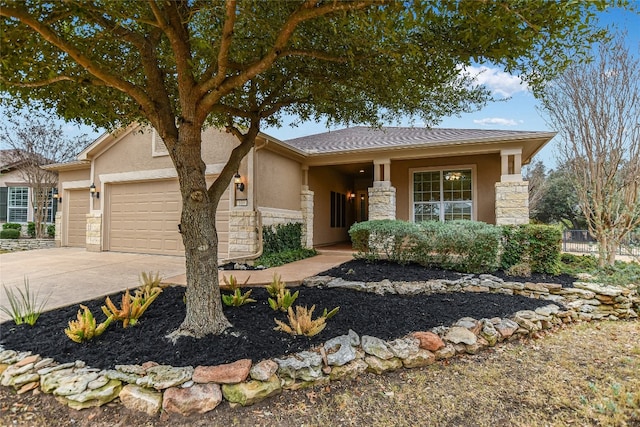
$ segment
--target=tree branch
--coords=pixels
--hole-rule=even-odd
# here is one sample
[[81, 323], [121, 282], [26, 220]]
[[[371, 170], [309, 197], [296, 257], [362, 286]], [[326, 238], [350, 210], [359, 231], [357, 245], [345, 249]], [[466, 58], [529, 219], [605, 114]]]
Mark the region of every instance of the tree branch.
[[17, 19], [25, 25], [37, 32], [45, 41], [53, 45], [70, 56], [76, 62], [89, 73], [103, 82], [107, 86], [112, 87], [131, 96], [144, 108], [148, 108], [152, 111], [153, 104], [144, 91], [129, 82], [120, 78], [115, 74], [105, 70], [74, 46], [60, 37], [48, 26], [40, 22], [21, 7], [2, 7], [0, 10], [0, 16]]
[[224, 78], [220, 83], [215, 84], [220, 80], [220, 76], [204, 81], [200, 86], [200, 93], [205, 94], [199, 104], [198, 114], [204, 120], [214, 104], [218, 102], [223, 96], [229, 93], [234, 89], [242, 85], [252, 78], [271, 67], [276, 60], [280, 57], [298, 25], [305, 21], [336, 12], [364, 9], [365, 7], [377, 4], [385, 4], [387, 0], [366, 0], [350, 2], [333, 2], [324, 4], [316, 0], [307, 0], [294, 12], [288, 18], [280, 29], [271, 49], [260, 59], [249, 65], [242, 73]]

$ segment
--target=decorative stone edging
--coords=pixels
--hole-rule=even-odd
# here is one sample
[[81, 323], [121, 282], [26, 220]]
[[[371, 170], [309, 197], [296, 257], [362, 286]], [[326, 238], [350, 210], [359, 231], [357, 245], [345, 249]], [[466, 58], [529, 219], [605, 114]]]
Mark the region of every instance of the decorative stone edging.
[[549, 300], [550, 304], [536, 309], [519, 311], [510, 318], [477, 319], [463, 318], [449, 327], [440, 326], [427, 331], [419, 331], [388, 342], [372, 336], [360, 335], [353, 331], [329, 340], [322, 345], [307, 351], [253, 363], [249, 358], [218, 366], [175, 367], [149, 362], [139, 365], [118, 365], [112, 370], [101, 370], [88, 367], [82, 362], [58, 364], [52, 359], [0, 348], [0, 385], [14, 387], [20, 394], [38, 388], [55, 396], [58, 401], [76, 409], [99, 406], [118, 398], [125, 407], [156, 416], [161, 410], [186, 416], [211, 411], [225, 399], [232, 405], [250, 405], [288, 389], [296, 389], [343, 379], [353, 379], [365, 371], [379, 374], [402, 368], [423, 367], [459, 354], [473, 354], [499, 343], [537, 334], [562, 324], [585, 320], [637, 318], [640, 311], [640, 298], [635, 290], [577, 281], [572, 289], [553, 284], [506, 282], [494, 276], [484, 275], [477, 277], [470, 275], [455, 281], [401, 282], [382, 281], [374, 283], [350, 282], [330, 277], [312, 277], [303, 282], [307, 286], [341, 287], [385, 294], [413, 294], [443, 292], [496, 292]]
[[18, 250], [25, 250], [40, 249], [51, 248], [55, 247], [55, 239], [32, 239], [24, 238], [22, 239], [0, 239], [0, 249], [5, 250], [13, 251]]

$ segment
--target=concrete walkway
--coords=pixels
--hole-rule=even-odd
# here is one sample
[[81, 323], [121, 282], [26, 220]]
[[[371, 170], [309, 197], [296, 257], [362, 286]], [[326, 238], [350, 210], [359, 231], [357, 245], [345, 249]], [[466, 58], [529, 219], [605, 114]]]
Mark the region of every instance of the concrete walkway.
[[[140, 272], [159, 272], [165, 284], [186, 285], [185, 257], [109, 252], [89, 252], [81, 248], [53, 248], [28, 251], [23, 251], [0, 254], [0, 283], [8, 288], [20, 289], [24, 290], [24, 279], [28, 279], [31, 293], [37, 293], [41, 299], [50, 294], [45, 311], [86, 301], [138, 286]], [[279, 267], [260, 271], [221, 271], [219, 277], [233, 275], [242, 283], [249, 277], [248, 285], [263, 285], [270, 282], [275, 272], [280, 275], [283, 281], [291, 285], [298, 284], [305, 278], [347, 261], [353, 257], [349, 251], [328, 251], [318, 256]], [[0, 287], [0, 305], [8, 307], [8, 302], [4, 289]], [[8, 320], [8, 316], [0, 311], [0, 322]]]
[[[232, 274], [241, 285], [247, 280], [247, 286], [260, 286], [268, 284], [272, 281], [274, 274], [279, 275], [282, 280], [289, 286], [294, 286], [300, 284], [305, 278], [316, 275], [321, 272], [353, 259], [352, 254], [347, 252], [329, 251], [321, 252], [317, 256], [294, 262], [278, 267], [271, 268], [263, 270], [235, 270], [219, 271], [219, 277], [220, 283], [223, 284], [223, 276], [229, 278]], [[186, 277], [184, 273], [183, 274], [167, 278], [162, 282], [175, 285], [186, 285]]]

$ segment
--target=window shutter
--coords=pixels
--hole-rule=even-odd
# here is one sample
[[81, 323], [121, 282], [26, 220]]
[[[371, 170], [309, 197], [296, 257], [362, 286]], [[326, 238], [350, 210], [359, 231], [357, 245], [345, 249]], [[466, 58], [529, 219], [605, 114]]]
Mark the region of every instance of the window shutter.
[[8, 198], [8, 187], [0, 187], [0, 222], [6, 222], [7, 220]]

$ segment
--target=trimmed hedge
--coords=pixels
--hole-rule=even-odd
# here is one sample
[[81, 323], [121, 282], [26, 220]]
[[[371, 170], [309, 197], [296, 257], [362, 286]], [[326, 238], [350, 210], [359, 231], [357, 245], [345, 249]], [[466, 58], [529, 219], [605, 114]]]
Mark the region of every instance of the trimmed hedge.
[[497, 226], [484, 223], [464, 220], [444, 222], [430, 221], [417, 224], [398, 220], [374, 220], [355, 224], [348, 230], [358, 257], [373, 260], [384, 258], [403, 264], [414, 262], [428, 266], [435, 266], [468, 273], [483, 273], [495, 271], [499, 267], [505, 270], [519, 264], [528, 264], [533, 273], [559, 274], [562, 235], [559, 228], [545, 225]]
[[503, 234], [501, 266], [505, 270], [519, 263], [529, 263], [532, 272], [550, 274], [558, 274], [560, 270], [561, 251], [562, 233], [559, 227], [554, 226], [531, 224], [516, 226], [502, 226]]
[[5, 223], [2, 225], [2, 229], [5, 230], [10, 229], [21, 230], [21, 224], [17, 223]]
[[374, 260], [379, 259], [382, 254], [388, 259], [400, 263], [416, 262], [425, 265], [436, 265], [457, 271], [476, 273], [494, 271], [498, 265], [498, 256], [501, 233], [496, 227], [483, 223], [470, 221], [426, 222], [418, 224], [395, 220], [376, 220], [354, 224], [349, 231], [353, 245], [359, 257]]
[[21, 232], [17, 229], [8, 228], [6, 229], [0, 230], [0, 239], [18, 239], [20, 236]]

